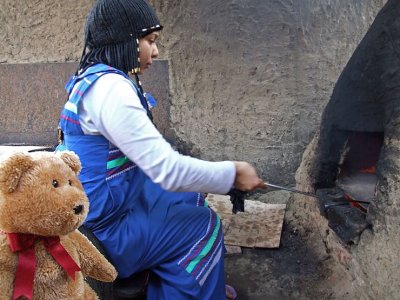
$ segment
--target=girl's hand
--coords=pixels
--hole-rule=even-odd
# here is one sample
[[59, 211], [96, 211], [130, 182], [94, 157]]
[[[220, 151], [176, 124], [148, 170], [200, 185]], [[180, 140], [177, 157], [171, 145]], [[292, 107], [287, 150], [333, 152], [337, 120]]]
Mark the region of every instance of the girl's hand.
[[234, 185], [235, 188], [241, 191], [246, 192], [252, 191], [258, 188], [266, 189], [266, 185], [261, 178], [257, 175], [257, 171], [253, 166], [246, 162], [239, 161], [235, 161], [236, 175]]

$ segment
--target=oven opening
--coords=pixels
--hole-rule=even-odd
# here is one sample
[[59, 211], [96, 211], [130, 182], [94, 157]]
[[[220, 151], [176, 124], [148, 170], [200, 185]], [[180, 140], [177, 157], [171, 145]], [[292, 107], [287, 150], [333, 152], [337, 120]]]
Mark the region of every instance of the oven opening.
[[376, 196], [377, 176], [376, 171], [384, 136], [383, 132], [369, 132], [343, 131], [339, 134], [346, 137], [343, 144], [337, 149], [340, 149], [340, 159], [337, 165], [337, 174], [332, 183], [332, 187], [317, 189], [317, 194], [320, 198], [320, 208], [321, 212], [328, 220], [329, 225], [344, 242], [349, 245], [357, 243], [361, 232], [372, 225], [368, 221], [368, 207], [374, 200]]

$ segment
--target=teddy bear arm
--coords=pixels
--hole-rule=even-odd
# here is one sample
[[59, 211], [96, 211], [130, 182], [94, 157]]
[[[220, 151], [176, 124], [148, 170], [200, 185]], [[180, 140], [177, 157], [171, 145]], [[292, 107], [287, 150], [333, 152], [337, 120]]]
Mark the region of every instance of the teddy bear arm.
[[13, 284], [14, 274], [11, 273], [11, 272], [4, 270], [0, 270], [0, 299], [10, 299], [12, 298], [13, 290]]
[[110, 282], [114, 281], [117, 276], [117, 272], [113, 266], [97, 249], [86, 237], [79, 232], [80, 231], [75, 230], [71, 235], [71, 237], [78, 253], [80, 260], [82, 273], [87, 276], [91, 277], [97, 280], [106, 282]]
[[5, 244], [1, 237], [0, 248], [0, 299], [11, 299], [13, 291], [13, 285], [16, 267], [17, 261], [16, 257], [12, 253], [9, 249], [9, 246]]

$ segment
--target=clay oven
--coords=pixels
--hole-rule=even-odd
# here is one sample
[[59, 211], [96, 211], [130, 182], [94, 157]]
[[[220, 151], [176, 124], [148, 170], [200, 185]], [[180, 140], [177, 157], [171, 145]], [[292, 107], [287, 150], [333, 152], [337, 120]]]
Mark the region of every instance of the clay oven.
[[376, 298], [398, 296], [400, 271], [398, 269], [398, 259], [400, 251], [400, 69], [400, 1], [388, 1], [377, 17], [344, 69], [335, 86], [330, 100], [323, 113], [319, 130], [304, 154], [302, 163], [296, 174], [297, 188], [308, 191], [315, 192], [320, 196], [318, 200], [296, 196], [292, 203], [294, 214], [302, 215], [304, 226], [316, 227], [328, 251], [340, 264], [345, 265], [345, 272], [350, 275], [363, 293]]

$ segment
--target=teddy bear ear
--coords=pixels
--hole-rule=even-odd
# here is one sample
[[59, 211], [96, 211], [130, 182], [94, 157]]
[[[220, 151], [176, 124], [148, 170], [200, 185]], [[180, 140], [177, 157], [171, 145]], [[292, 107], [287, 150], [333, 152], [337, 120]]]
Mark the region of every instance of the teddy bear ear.
[[0, 163], [0, 190], [6, 193], [12, 193], [17, 188], [21, 178], [24, 173], [34, 166], [34, 159], [30, 155], [23, 153], [14, 153], [6, 159]]
[[57, 153], [62, 160], [74, 171], [74, 173], [78, 175], [81, 169], [81, 163], [79, 158], [74, 152], [70, 151], [59, 151], [61, 152], [57, 152]]

